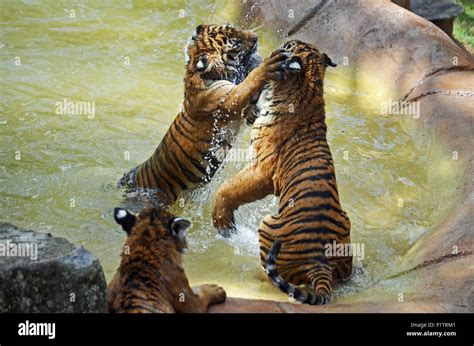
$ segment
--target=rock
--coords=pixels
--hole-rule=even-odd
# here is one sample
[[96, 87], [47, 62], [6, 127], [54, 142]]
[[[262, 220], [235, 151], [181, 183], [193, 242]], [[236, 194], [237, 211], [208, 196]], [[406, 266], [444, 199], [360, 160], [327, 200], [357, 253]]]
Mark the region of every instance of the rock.
[[450, 0], [411, 0], [411, 10], [418, 15], [430, 21], [435, 20], [447, 19], [452, 18], [457, 16], [463, 12], [463, 7], [457, 4]]
[[290, 38], [298, 39], [315, 44], [330, 57], [340, 67], [334, 71], [344, 76], [350, 75], [350, 81], [356, 90], [376, 96], [375, 103], [379, 98], [396, 100], [402, 97], [420, 80], [428, 73], [438, 69], [456, 66], [472, 66], [473, 58], [441, 30], [428, 21], [407, 10], [388, 1], [372, 0], [361, 1], [295, 0], [281, 1], [254, 0], [246, 1], [243, 9], [244, 18], [265, 23], [265, 27], [279, 32], [282, 38], [288, 34]]
[[209, 313], [281, 313], [285, 312], [280, 306], [281, 303], [276, 302], [267, 300], [253, 299], [231, 298], [227, 298], [225, 303], [213, 305], [209, 306]]
[[105, 278], [102, 268], [98, 260], [82, 247], [77, 247], [65, 239], [52, 236], [48, 234], [25, 230], [8, 223], [0, 222], [0, 313], [10, 312], [17, 313], [58, 313], [73, 312], [78, 313], [107, 312], [107, 294]]
[[452, 37], [453, 26], [455, 17], [461, 14], [464, 10], [462, 6], [450, 0], [411, 0], [411, 10], [418, 15], [430, 21]]
[[255, 300], [235, 298], [228, 298], [225, 303], [212, 306], [208, 312], [215, 313], [363, 313], [371, 313], [375, 312], [382, 313], [468, 313], [473, 311], [474, 303], [474, 264], [474, 255], [465, 255], [460, 254], [442, 262], [429, 264], [394, 276], [386, 279], [374, 287], [338, 302], [342, 299], [336, 299], [333, 303], [319, 306], [296, 303], [287, 303], [264, 300]]

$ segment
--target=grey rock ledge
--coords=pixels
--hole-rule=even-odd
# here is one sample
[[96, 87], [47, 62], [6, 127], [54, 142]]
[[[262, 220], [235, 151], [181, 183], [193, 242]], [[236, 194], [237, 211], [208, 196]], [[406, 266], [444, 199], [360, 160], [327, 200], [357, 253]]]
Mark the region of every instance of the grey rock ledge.
[[0, 222], [0, 313], [91, 313], [107, 311], [107, 291], [105, 278], [102, 268], [98, 259], [90, 254], [85, 248], [76, 246], [64, 238], [54, 237], [50, 234], [21, 229], [11, 224], [4, 222]]

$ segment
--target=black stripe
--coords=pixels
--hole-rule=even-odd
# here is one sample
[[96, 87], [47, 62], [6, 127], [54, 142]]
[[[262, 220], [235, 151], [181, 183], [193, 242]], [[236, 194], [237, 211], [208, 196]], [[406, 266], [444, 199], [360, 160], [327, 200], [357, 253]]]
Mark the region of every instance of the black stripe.
[[[154, 185], [158, 186], [158, 182], [156, 178], [152, 172], [151, 168], [152, 164], [150, 160], [147, 160], [145, 163], [146, 180], [147, 182], [146, 186], [148, 187], [152, 187]], [[154, 184], [151, 183], [154, 182]]]
[[[294, 179], [308, 172], [314, 172], [315, 170], [315, 166], [310, 166], [301, 169], [293, 175], [292, 174], [291, 178]], [[333, 172], [327, 172], [319, 175], [327, 176], [326, 180], [327, 179], [333, 179], [335, 176]], [[320, 166], [316, 166], [317, 168], [322, 167]], [[328, 168], [327, 166], [326, 169]]]
[[[301, 149], [295, 152], [291, 152], [291, 156], [292, 158], [296, 158], [301, 155], [323, 154], [325, 154], [328, 156], [332, 157], [332, 155], [328, 145], [327, 146], [327, 142], [324, 141], [316, 144], [309, 147], [304, 147], [303, 145], [303, 149]], [[291, 169], [284, 169], [289, 171]]]
[[259, 234], [260, 235], [266, 240], [271, 243], [273, 243], [274, 239], [273, 239], [267, 235], [267, 233], [263, 230], [260, 229], [258, 230]]
[[180, 144], [176, 139], [171, 131], [169, 133], [172, 140], [175, 144], [180, 150], [183, 154], [192, 164], [202, 175], [206, 175], [206, 170], [201, 164], [199, 161], [188, 155], [188, 153], [182, 148]]
[[[322, 240], [318, 239], [321, 246], [323, 247], [318, 247], [306, 248], [302, 250], [281, 250], [280, 253], [281, 255], [285, 254], [290, 255], [302, 255], [314, 253], [320, 253], [324, 248], [324, 244]], [[314, 244], [314, 240], [316, 239], [312, 239]], [[329, 242], [324, 242], [327, 243]]]
[[334, 196], [332, 192], [328, 190], [324, 191], [318, 190], [314, 190], [314, 188], [307, 188], [297, 192], [294, 196], [290, 197], [283, 205], [280, 205], [278, 213], [282, 213], [291, 203], [291, 202], [295, 202], [297, 200], [301, 200], [309, 198], [325, 198], [325, 199], [329, 198], [333, 200], [334, 202], [339, 203], [338, 198]]
[[319, 260], [315, 261], [314, 260], [308, 261], [307, 260], [303, 261], [298, 261], [299, 266], [304, 268], [298, 270], [292, 271], [288, 278], [288, 281], [293, 281], [296, 277], [304, 274], [309, 276], [311, 272], [311, 270], [308, 271], [307, 266], [310, 265], [313, 267], [318, 266], [322, 268], [326, 268], [330, 271], [332, 272], [332, 269], [328, 263], [326, 257], [321, 257], [320, 255]]
[[[195, 133], [191, 134], [186, 127], [178, 123], [178, 119], [173, 122], [173, 124], [177, 132], [183, 136], [185, 138], [191, 142], [199, 141], [205, 143], [209, 144], [210, 140], [209, 138], [204, 139], [197, 137]], [[190, 123], [183, 114], [181, 118], [185, 120], [193, 129], [198, 129], [199, 127]], [[184, 128], [186, 132], [186, 135], [183, 131]]]
[[260, 158], [257, 154], [257, 160], [259, 161], [263, 161], [272, 156], [273, 155], [275, 154], [272, 152], [269, 154], [268, 154], [262, 158]]
[[296, 278], [302, 275], [306, 275], [307, 273], [307, 269], [305, 268], [301, 269], [298, 270], [294, 271], [293, 271], [288, 275], [287, 280], [290, 282], [294, 281], [295, 279]]
[[[290, 167], [285, 168], [285, 172], [291, 172], [296, 166], [300, 164], [304, 164], [304, 163], [319, 159], [325, 159], [329, 161], [329, 162], [333, 159], [330, 155], [323, 153], [324, 154], [318, 153], [315, 155], [311, 155], [298, 160], [292, 163]], [[333, 164], [329, 163], [325, 166], [327, 170], [327, 168]], [[291, 160], [287, 161], [291, 163]], [[315, 166], [318, 167], [323, 167], [321, 166]]]
[[[174, 178], [168, 173], [168, 170], [164, 169], [161, 164], [157, 156], [159, 155], [157, 152], [156, 154], [152, 156], [151, 161], [152, 159], [152, 163], [150, 166], [152, 172], [159, 180], [157, 178], [157, 182], [160, 187], [161, 191], [168, 195], [168, 192], [170, 192], [174, 198], [172, 199], [176, 200], [178, 196], [178, 195], [173, 184], [166, 179], [164, 175], [157, 171], [159, 168], [165, 174], [172, 179]], [[161, 183], [161, 180], [165, 182], [169, 189], [167, 192], [163, 187]]]
[[[180, 171], [184, 173], [180, 166], [176, 166], [176, 160], [174, 160], [170, 159], [170, 154], [167, 145], [166, 140], [166, 136], [162, 141], [160, 145], [161, 148], [165, 158], [169, 165], [173, 166], [178, 173]], [[183, 182], [179, 177], [173, 174], [168, 173], [172, 179], [178, 183], [178, 184], [182, 189], [183, 190], [187, 189], [188, 185]]]
[[316, 226], [314, 227], [310, 227], [299, 229], [295, 229], [285, 233], [278, 233], [278, 239], [285, 238], [292, 236], [306, 234], [334, 235], [337, 237], [342, 239], [347, 236], [347, 235], [342, 232], [341, 231], [341, 230], [320, 226]]
[[302, 137], [298, 134], [296, 134], [292, 136], [288, 136], [286, 140], [281, 143], [280, 148], [284, 148], [288, 145], [289, 148], [301, 147], [303, 145], [307, 143], [301, 143], [305, 140], [310, 139], [308, 140], [312, 140], [315, 138], [325, 137], [325, 133], [322, 135], [317, 133], [321, 130], [325, 130], [325, 126], [321, 126], [321, 127], [315, 129], [311, 129], [311, 131], [309, 131], [305, 132]]
[[289, 241], [285, 243], [287, 247], [288, 246], [292, 245], [309, 244], [319, 244], [324, 246], [327, 244], [332, 244], [332, 240], [326, 239], [322, 239], [318, 237], [319, 238], [302, 238], [294, 240]]
[[329, 173], [317, 174], [301, 178], [301, 179], [296, 180], [292, 180], [291, 183], [287, 184], [284, 188], [280, 194], [283, 198], [288, 191], [292, 188], [304, 182], [311, 181], [311, 182], [323, 180], [326, 181], [335, 179], [335, 177], [334, 173], [330, 172]]
[[142, 166], [141, 170], [141, 174], [142, 180], [144, 184], [145, 187], [149, 187], [150, 185], [148, 178], [148, 170], [147, 172], [148, 159]]
[[[292, 217], [301, 212], [308, 212], [327, 211], [331, 211], [336, 212], [340, 214], [344, 212], [339, 208], [341, 207], [336, 207], [330, 204], [325, 203], [327, 204], [320, 204], [316, 206], [309, 207], [295, 208], [295, 211], [286, 215], [285, 214], [285, 219], [288, 218]], [[272, 216], [275, 220], [279, 220], [281, 219], [283, 215], [280, 215], [276, 216]]]
[[319, 222], [328, 222], [342, 228], [345, 228], [344, 224], [329, 216], [325, 214], [318, 213], [317, 215], [312, 214], [308, 216], [302, 215], [301, 214], [308, 211], [312, 212], [315, 211], [311, 208], [301, 208], [295, 216], [295, 217], [291, 219], [285, 218], [285, 221], [278, 223], [273, 223], [268, 225], [269, 228], [274, 229], [278, 229], [283, 226], [296, 225], [304, 223]]

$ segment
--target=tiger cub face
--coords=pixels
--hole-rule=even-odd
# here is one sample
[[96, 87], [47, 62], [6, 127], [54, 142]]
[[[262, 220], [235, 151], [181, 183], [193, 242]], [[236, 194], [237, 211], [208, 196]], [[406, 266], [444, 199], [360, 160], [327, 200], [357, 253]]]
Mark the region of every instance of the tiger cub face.
[[279, 81], [273, 81], [267, 85], [261, 94], [258, 101], [257, 106], [259, 113], [257, 124], [267, 123], [272, 121], [274, 114], [290, 112], [295, 115], [303, 113], [307, 105], [316, 101], [323, 102], [323, 83], [327, 66], [333, 67], [337, 66], [325, 53], [321, 53], [316, 47], [308, 43], [297, 40], [290, 40], [282, 45], [277, 51], [289, 55], [285, 63], [284, 71]]
[[199, 25], [187, 45], [185, 50], [186, 54], [186, 65], [189, 72], [200, 74], [203, 80], [227, 80], [235, 84], [239, 84], [249, 73], [261, 63], [261, 57], [257, 54], [258, 43], [257, 45], [258, 37], [254, 32], [247, 30], [240, 30], [228, 24], [223, 26], [211, 25]]
[[284, 76], [284, 80], [279, 84], [287, 85], [307, 81], [322, 84], [327, 66], [337, 67], [325, 53], [321, 53], [316, 47], [308, 43], [297, 40], [290, 40], [281, 47], [279, 51], [287, 54], [289, 58], [286, 62], [286, 72]]
[[145, 209], [136, 215], [122, 208], [114, 208], [114, 217], [117, 223], [121, 225], [123, 229], [127, 234], [127, 239], [125, 245], [130, 250], [130, 254], [123, 256], [123, 260], [135, 258], [134, 254], [139, 256], [148, 255], [152, 258], [157, 256], [167, 255], [162, 253], [165, 245], [170, 250], [176, 250], [179, 254], [187, 247], [186, 238], [185, 239], [186, 232], [191, 225], [189, 221], [175, 216], [166, 210], [155, 208], [151, 208]]

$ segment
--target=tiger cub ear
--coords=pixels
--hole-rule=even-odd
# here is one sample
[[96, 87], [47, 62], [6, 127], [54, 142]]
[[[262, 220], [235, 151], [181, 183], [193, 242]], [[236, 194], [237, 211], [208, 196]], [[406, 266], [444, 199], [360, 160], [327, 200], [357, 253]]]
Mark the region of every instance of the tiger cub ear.
[[201, 33], [203, 31], [204, 27], [204, 25], [200, 24], [202, 25], [198, 25], [195, 30], [195, 34], [197, 35]]
[[175, 236], [181, 239], [184, 239], [187, 231], [191, 225], [191, 222], [185, 219], [180, 217], [177, 217], [169, 221], [169, 227], [173, 234]]
[[130, 234], [130, 232], [134, 225], [136, 220], [136, 216], [133, 214], [122, 208], [115, 208], [114, 211], [114, 217], [116, 222], [121, 225], [124, 231], [128, 234]]
[[325, 66], [337, 67], [336, 66], [338, 65], [334, 63], [329, 57], [329, 56], [324, 53], [323, 56]]

